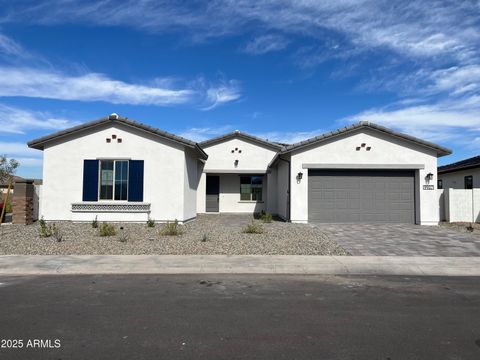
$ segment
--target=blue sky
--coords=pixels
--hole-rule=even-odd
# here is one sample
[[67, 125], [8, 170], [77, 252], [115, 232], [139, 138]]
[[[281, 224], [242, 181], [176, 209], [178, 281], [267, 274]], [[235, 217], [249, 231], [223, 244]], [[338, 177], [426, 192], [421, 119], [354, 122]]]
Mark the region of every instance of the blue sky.
[[396, 1], [340, 0], [325, 2], [304, 0], [248, 1], [243, 0], [183, 1], [139, 0], [126, 1], [96, 0], [16, 1], [0, 0], [0, 152], [20, 160], [19, 176], [41, 177], [42, 152], [26, 148], [25, 141], [115, 112], [133, 119], [198, 141], [238, 129], [272, 140], [294, 142], [362, 120], [370, 121], [453, 148], [454, 154], [439, 160], [441, 164], [476, 155], [480, 152], [480, 3], [476, 1]]

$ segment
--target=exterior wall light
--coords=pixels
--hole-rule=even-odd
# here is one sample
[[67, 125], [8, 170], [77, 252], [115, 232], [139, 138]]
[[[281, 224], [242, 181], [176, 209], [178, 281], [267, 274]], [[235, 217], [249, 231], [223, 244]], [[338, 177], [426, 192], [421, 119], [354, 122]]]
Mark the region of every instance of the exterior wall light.
[[239, 161], [237, 158], [234, 162], [234, 166], [237, 167], [239, 162]]
[[434, 175], [432, 174], [434, 173], [428, 173], [426, 176], [426, 180], [429, 181], [433, 180]]
[[300, 180], [303, 178], [303, 173], [301, 172], [300, 171], [297, 175], [297, 179]]

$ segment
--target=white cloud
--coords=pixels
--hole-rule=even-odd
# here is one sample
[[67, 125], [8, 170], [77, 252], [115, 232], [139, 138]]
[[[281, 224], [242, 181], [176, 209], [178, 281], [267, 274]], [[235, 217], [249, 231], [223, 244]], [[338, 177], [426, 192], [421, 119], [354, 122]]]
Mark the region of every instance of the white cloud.
[[456, 143], [466, 145], [480, 135], [480, 106], [479, 97], [475, 96], [473, 97], [455, 101], [446, 100], [430, 105], [408, 106], [393, 109], [385, 108], [368, 110], [344, 119], [349, 122], [368, 121], [379, 124], [405, 132], [414, 136], [436, 142], [450, 141]]
[[2, 53], [9, 56], [24, 57], [28, 55], [28, 52], [19, 44], [12, 39], [6, 36], [7, 35], [0, 34], [0, 53]]
[[240, 85], [238, 81], [234, 80], [222, 80], [219, 84], [211, 86], [206, 90], [206, 104], [208, 104], [201, 109], [203, 110], [211, 110], [223, 104], [237, 100], [241, 97]]
[[223, 80], [216, 84], [212, 83], [208, 87], [198, 86], [197, 83], [204, 83], [204, 81], [194, 81], [182, 88], [173, 88], [174, 81], [170, 78], [164, 79], [154, 79], [151, 84], [133, 84], [111, 79], [104, 74], [90, 73], [79, 75], [70, 75], [55, 71], [30, 68], [0, 67], [0, 96], [6, 97], [17, 96], [66, 100], [91, 101], [103, 101], [118, 104], [149, 105], [167, 106], [172, 105], [201, 103], [205, 109], [212, 109], [219, 105], [241, 98], [240, 84], [234, 80]]
[[41, 156], [41, 152], [37, 150], [29, 148], [26, 143], [18, 142], [10, 142], [0, 141], [0, 149], [2, 155], [7, 155], [7, 157], [16, 157], [20, 156], [25, 157], [36, 157]]
[[20, 165], [19, 169], [29, 168], [33, 168], [37, 170], [36, 173], [40, 173], [41, 168], [43, 160], [42, 158], [43, 152], [33, 149], [28, 148], [27, 143], [15, 142], [8, 142], [2, 141], [0, 144], [0, 154], [5, 155], [10, 159], [12, 158], [18, 161]]
[[2, 67], [0, 71], [0, 96], [19, 96], [68, 100], [91, 101], [104, 101], [114, 103], [165, 105], [186, 103], [191, 101], [194, 94], [193, 90], [185, 89], [179, 90], [150, 86], [125, 83], [124, 81], [113, 80], [102, 74], [92, 73], [76, 76], [67, 75], [59, 72], [29, 68], [16, 68]]
[[202, 127], [204, 128], [196, 127], [191, 128], [179, 132], [179, 135], [190, 140], [198, 142], [204, 141], [209, 139], [223, 135], [229, 132], [233, 131], [233, 127], [229, 125], [223, 125], [225, 126], [211, 127]]
[[255, 135], [261, 138], [266, 139], [270, 141], [282, 143], [287, 144], [292, 144], [301, 141], [323, 134], [325, 131], [318, 129], [319, 130], [305, 131], [295, 131], [287, 132], [275, 131], [260, 133], [256, 133]]
[[247, 43], [243, 49], [244, 52], [257, 55], [266, 53], [271, 52], [279, 51], [284, 49], [289, 45], [289, 41], [286, 37], [272, 34], [259, 36]]
[[52, 116], [48, 113], [40, 112], [36, 112], [6, 105], [0, 103], [0, 133], [8, 133], [21, 134], [35, 129], [58, 130], [73, 126], [77, 124], [77, 122], [66, 119]]

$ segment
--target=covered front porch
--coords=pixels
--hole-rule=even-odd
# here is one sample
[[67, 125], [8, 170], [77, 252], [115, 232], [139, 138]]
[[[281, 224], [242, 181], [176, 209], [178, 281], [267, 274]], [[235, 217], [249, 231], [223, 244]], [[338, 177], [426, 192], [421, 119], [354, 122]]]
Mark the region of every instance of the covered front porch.
[[207, 172], [202, 174], [197, 195], [198, 195], [197, 209], [199, 213], [259, 213], [263, 211], [268, 211], [268, 177], [266, 172], [239, 172], [235, 173], [221, 172]]

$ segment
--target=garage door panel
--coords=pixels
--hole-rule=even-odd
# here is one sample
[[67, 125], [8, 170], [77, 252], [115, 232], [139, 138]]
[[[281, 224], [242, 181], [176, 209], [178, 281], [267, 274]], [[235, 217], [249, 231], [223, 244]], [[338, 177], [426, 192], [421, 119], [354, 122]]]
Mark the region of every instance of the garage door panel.
[[318, 222], [385, 222], [414, 223], [414, 171], [368, 170], [309, 170], [309, 221]]

